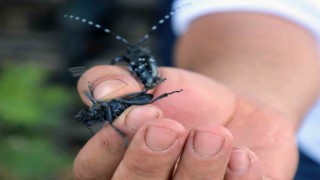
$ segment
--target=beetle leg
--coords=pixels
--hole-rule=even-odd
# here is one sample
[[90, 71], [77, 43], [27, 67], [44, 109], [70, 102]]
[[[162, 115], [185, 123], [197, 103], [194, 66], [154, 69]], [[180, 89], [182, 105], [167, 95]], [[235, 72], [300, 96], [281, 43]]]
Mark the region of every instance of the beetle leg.
[[122, 146], [127, 147], [128, 145], [128, 138], [126, 134], [118, 128], [111, 123], [115, 120], [112, 119], [112, 115], [110, 107], [108, 105], [106, 113], [106, 119], [110, 126], [124, 139], [124, 145]]
[[128, 66], [128, 70], [132, 76], [135, 75], [135, 71], [133, 70], [131, 66]]
[[91, 82], [88, 82], [88, 87], [89, 91], [85, 92], [86, 97], [89, 98], [89, 99], [94, 105], [96, 102], [96, 101], [93, 96], [93, 86]]
[[147, 90], [145, 90], [138, 92], [130, 93], [122, 97], [123, 98], [130, 98], [144, 94], [146, 94], [146, 91], [149, 90], [148, 88]]
[[175, 91], [173, 91], [169, 93], [165, 93], [160, 95], [149, 102], [148, 104], [150, 104], [158, 100], [168, 96], [169, 95], [176, 93], [178, 93], [182, 91], [182, 88], [181, 90]]
[[[157, 97], [152, 100], [143, 100], [145, 101], [139, 100], [133, 100], [119, 99], [120, 102], [132, 105], [143, 105], [150, 104], [158, 100], [168, 96], [172, 94], [177, 93], [182, 91], [182, 88], [181, 90], [175, 91], [168, 93], [161, 94], [161, 95]], [[153, 95], [151, 94], [144, 94], [146, 95], [150, 95], [151, 97], [151, 99]]]
[[124, 56], [120, 56], [118, 57], [117, 57], [113, 59], [112, 58], [111, 65], [117, 64], [115, 63], [122, 62], [123, 61], [128, 62], [128, 59]]
[[124, 139], [124, 143], [123, 146], [126, 147], [127, 147], [129, 142], [128, 143], [128, 139], [127, 135], [115, 126], [112, 124], [109, 125]]
[[[150, 101], [148, 100], [140, 101], [142, 100], [127, 100], [121, 99], [121, 102], [124, 103], [131, 105], [143, 105], [150, 104]], [[150, 95], [152, 95], [151, 93]]]
[[106, 108], [106, 110], [104, 116], [105, 120], [109, 123], [110, 123], [111, 125], [114, 120], [112, 118], [112, 114], [109, 104]]

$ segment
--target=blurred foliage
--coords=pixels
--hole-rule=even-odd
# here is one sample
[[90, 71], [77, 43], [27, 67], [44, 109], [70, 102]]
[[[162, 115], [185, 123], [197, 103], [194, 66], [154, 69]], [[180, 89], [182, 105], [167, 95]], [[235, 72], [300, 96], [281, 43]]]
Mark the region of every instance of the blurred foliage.
[[74, 101], [74, 96], [68, 88], [60, 85], [56, 85], [49, 82], [50, 76], [50, 72], [46, 68], [36, 64], [28, 63], [15, 64], [11, 63], [1, 64], [0, 81], [0, 98], [1, 96], [0, 110], [0, 179], [12, 179], [16, 180], [25, 179], [70, 179], [72, 159], [67, 153], [57, 148], [55, 134], [59, 133], [59, 125], [63, 124], [65, 119], [64, 117]]
[[60, 115], [59, 111], [63, 108], [68, 106], [68, 102], [72, 102], [72, 97], [68, 91], [64, 88], [56, 85], [50, 85], [46, 84], [49, 77], [48, 71], [43, 67], [33, 64], [12, 64], [8, 63], [3, 65], [1, 74], [0, 75], [0, 93], [1, 97], [0, 114], [1, 119], [10, 125], [19, 125], [30, 126], [41, 123], [56, 123], [57, 115]]
[[0, 167], [0, 179], [9, 179], [22, 180], [28, 179], [32, 180], [53, 179], [67, 179], [71, 178], [71, 158], [66, 158], [68, 154], [64, 154], [55, 149], [52, 144], [43, 138], [28, 138], [21, 136], [11, 136], [0, 142], [0, 154], [1, 158]]

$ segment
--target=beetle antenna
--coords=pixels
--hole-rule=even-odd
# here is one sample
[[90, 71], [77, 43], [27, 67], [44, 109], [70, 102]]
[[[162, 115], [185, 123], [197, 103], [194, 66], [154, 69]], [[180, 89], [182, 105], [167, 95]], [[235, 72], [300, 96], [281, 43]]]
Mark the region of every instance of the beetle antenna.
[[124, 142], [123, 146], [126, 148], [128, 145], [129, 144], [127, 135], [122, 131], [111, 123], [108, 124], [123, 138]]
[[101, 30], [107, 34], [111, 34], [112, 35], [119, 41], [120, 41], [128, 46], [130, 45], [126, 39], [115, 33], [109, 29], [104, 27], [101, 25], [90, 20], [84, 18], [80, 18], [82, 17], [71, 15], [65, 14], [60, 16], [62, 18], [70, 19], [82, 22], [83, 23], [87, 24], [96, 28], [96, 29], [100, 29]]
[[151, 27], [151, 28], [148, 33], [147, 33], [141, 38], [140, 39], [137, 44], [138, 46], [145, 42], [150, 36], [153, 32], [157, 30], [159, 25], [163, 24], [164, 22], [168, 20], [174, 15], [176, 11], [186, 6], [191, 5], [191, 3], [186, 3], [188, 4], [185, 4], [181, 6], [176, 8], [171, 11], [161, 19], [158, 22], [158, 23]]

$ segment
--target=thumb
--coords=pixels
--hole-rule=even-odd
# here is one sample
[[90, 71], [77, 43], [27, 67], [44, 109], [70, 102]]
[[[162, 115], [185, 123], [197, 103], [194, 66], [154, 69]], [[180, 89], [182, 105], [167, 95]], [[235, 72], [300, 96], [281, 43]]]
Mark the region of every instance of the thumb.
[[85, 96], [85, 92], [89, 92], [89, 84], [91, 84], [93, 91], [93, 95], [95, 99], [106, 100], [113, 99], [133, 92], [137, 92], [142, 90], [143, 88], [128, 71], [121, 67], [117, 66], [102, 65], [100, 66], [96, 66], [90, 69], [83, 74], [80, 78], [78, 82], [78, 91], [81, 98], [87, 105], [91, 104], [90, 100]]

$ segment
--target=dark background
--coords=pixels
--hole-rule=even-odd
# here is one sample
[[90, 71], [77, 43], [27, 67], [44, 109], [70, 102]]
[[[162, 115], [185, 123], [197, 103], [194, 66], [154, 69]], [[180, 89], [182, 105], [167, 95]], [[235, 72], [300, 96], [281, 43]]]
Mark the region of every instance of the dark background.
[[[58, 18], [61, 14], [72, 14], [86, 18], [103, 25], [125, 38], [130, 42], [136, 42], [162, 17], [171, 10], [170, 0], [155, 1], [135, 0], [125, 0], [121, 1], [111, 0], [100, 1], [96, 0], [76, 0], [72, 1], [60, 0], [0, 0], [0, 7], [0, 140], [0, 179], [34, 179], [72, 179], [72, 162], [77, 153], [83, 145], [91, 136], [88, 130], [76, 122], [73, 118], [79, 109], [85, 107], [79, 98], [76, 89], [76, 80], [71, 77], [67, 69], [74, 66], [85, 66], [89, 67], [99, 64], [106, 64], [113, 58], [124, 53], [125, 46], [113, 37], [89, 26], [72, 20]], [[167, 22], [157, 30], [145, 44], [150, 47], [161, 65], [170, 65], [172, 43], [173, 37], [170, 26], [171, 22]]]

